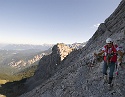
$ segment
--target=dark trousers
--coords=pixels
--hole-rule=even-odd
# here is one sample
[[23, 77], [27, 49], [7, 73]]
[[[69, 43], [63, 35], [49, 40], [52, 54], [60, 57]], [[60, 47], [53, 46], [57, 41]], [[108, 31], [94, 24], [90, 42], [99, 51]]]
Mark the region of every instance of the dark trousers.
[[110, 71], [109, 72], [109, 84], [112, 82], [114, 70], [115, 70], [115, 64], [116, 66], [115, 62], [111, 62], [107, 64], [108, 63], [104, 61], [103, 70], [103, 74], [106, 75], [107, 75], [107, 70], [109, 66]]

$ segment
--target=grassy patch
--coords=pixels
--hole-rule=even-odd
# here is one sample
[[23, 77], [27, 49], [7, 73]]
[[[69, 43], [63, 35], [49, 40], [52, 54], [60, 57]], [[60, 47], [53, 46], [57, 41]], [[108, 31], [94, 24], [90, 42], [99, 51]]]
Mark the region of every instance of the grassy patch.
[[37, 69], [37, 65], [33, 65], [35, 66], [28, 67], [15, 73], [16, 74], [7, 74], [3, 73], [5, 74], [1, 73], [0, 74], [0, 84], [6, 84], [4, 83], [9, 82], [18, 81], [24, 78], [27, 78], [33, 76], [36, 69]]

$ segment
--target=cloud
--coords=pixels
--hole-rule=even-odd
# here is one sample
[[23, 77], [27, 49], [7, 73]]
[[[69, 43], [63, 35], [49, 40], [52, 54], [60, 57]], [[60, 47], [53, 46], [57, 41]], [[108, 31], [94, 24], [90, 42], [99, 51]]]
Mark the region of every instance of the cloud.
[[98, 28], [100, 24], [99, 23], [94, 25], [92, 26]]

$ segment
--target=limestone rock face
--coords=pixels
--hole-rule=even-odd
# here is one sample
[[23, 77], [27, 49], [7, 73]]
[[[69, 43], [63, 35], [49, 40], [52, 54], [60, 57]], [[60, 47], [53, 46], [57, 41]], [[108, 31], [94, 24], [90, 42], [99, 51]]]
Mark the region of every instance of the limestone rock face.
[[[125, 0], [122, 0], [118, 7], [105, 21], [105, 22], [101, 24], [93, 36], [89, 40], [86, 45], [86, 46], [81, 49], [77, 50], [75, 50], [68, 55], [65, 59], [61, 61], [61, 57], [57, 57], [61, 55], [62, 54], [55, 54], [57, 55], [51, 54], [48, 59], [44, 57], [44, 58], [40, 60], [40, 64], [34, 78], [34, 82], [43, 78], [46, 77], [46, 80], [38, 84], [40, 85], [31, 91], [20, 96], [21, 97], [124, 97], [125, 95], [125, 70], [121, 68], [120, 69], [119, 74], [117, 77], [114, 73], [114, 77], [113, 84], [114, 82], [113, 90], [109, 91], [107, 86], [108, 85], [103, 83], [102, 68], [102, 62], [98, 62], [93, 66], [95, 67], [90, 67], [88, 64], [91, 60], [94, 52], [98, 52], [103, 45], [104, 47], [106, 38], [111, 37], [114, 41], [114, 42], [123, 47], [124, 51], [125, 49]], [[54, 69], [56, 64], [60, 66], [56, 67], [59, 69]], [[125, 62], [125, 57], [123, 57], [123, 62]], [[48, 71], [49, 71], [51, 70], [52, 76]], [[45, 65], [43, 64], [48, 64], [44, 67], [41, 67]], [[43, 74], [42, 75], [43, 69], [45, 74]], [[51, 75], [49, 78], [48, 75]], [[54, 59], [56, 56], [56, 60]], [[32, 84], [31, 82], [29, 85]]]
[[54, 53], [58, 55], [58, 53], [60, 57], [60, 61], [61, 61], [68, 55], [73, 51], [73, 49], [62, 43], [59, 43], [55, 46], [54, 46], [52, 50], [53, 52]]

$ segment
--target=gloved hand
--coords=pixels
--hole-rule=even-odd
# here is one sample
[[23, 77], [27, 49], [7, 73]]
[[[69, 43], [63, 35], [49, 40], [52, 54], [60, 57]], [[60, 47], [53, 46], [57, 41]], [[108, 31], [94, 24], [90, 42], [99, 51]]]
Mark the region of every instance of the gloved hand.
[[95, 53], [94, 52], [94, 56], [97, 57], [99, 55]]

